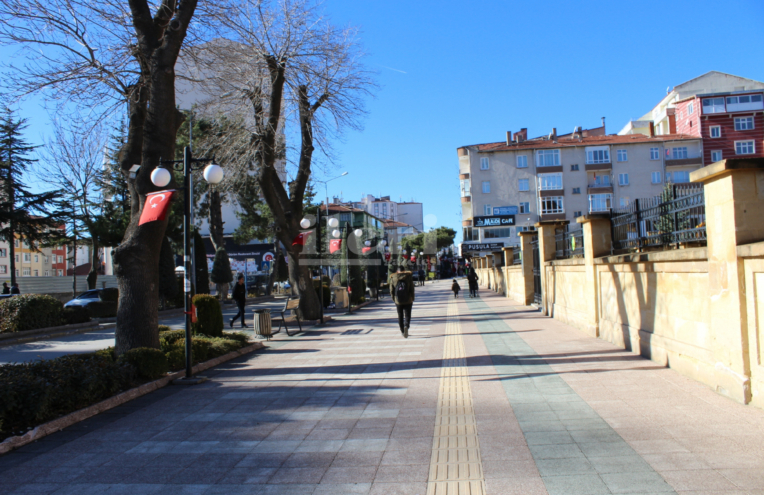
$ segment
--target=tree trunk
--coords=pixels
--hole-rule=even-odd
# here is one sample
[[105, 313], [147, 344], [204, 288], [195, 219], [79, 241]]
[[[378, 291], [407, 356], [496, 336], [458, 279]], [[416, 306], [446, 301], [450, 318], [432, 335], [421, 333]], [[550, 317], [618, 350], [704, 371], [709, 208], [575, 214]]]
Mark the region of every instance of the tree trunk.
[[309, 266], [304, 264], [300, 264], [300, 254], [296, 246], [291, 249], [287, 248], [289, 278], [293, 294], [300, 298], [299, 308], [302, 318], [306, 320], [316, 320], [320, 318], [320, 301], [313, 287]]
[[91, 230], [91, 267], [87, 277], [88, 289], [92, 290], [97, 288], [98, 269], [100, 265], [100, 259], [98, 255], [99, 247], [99, 243], [97, 238]]
[[216, 251], [220, 248], [225, 248], [224, 233], [224, 223], [222, 219], [222, 209], [220, 192], [212, 186], [210, 186], [209, 197], [209, 216], [208, 218], [210, 234], [210, 238]]

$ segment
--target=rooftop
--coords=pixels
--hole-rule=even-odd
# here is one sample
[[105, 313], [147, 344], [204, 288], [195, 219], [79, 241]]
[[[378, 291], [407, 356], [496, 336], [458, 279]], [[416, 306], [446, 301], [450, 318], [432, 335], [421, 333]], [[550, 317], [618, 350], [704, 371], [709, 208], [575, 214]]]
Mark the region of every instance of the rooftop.
[[383, 220], [385, 229], [386, 228], [390, 228], [409, 227], [413, 227], [410, 225], [399, 221], [391, 220]]
[[597, 146], [617, 144], [657, 143], [671, 141], [699, 140], [699, 137], [683, 134], [668, 134], [651, 137], [640, 134], [626, 135], [589, 136], [581, 138], [568, 136], [560, 136], [556, 139], [539, 138], [518, 142], [512, 142], [508, 145], [504, 142], [500, 142], [472, 145], [477, 147], [479, 152], [511, 151], [529, 149], [559, 148], [589, 146]]

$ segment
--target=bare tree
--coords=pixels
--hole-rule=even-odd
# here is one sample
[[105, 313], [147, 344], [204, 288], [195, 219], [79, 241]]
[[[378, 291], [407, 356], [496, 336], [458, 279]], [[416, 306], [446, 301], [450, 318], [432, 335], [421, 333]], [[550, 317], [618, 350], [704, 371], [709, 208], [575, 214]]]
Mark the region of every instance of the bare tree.
[[39, 180], [56, 186], [66, 194], [74, 209], [73, 220], [83, 226], [90, 236], [91, 244], [91, 266], [87, 278], [89, 289], [95, 289], [98, 275], [100, 242], [103, 220], [101, 213], [104, 199], [100, 190], [104, 168], [105, 150], [107, 143], [107, 137], [101, 125], [89, 126], [75, 120], [70, 120], [60, 117], [53, 120], [54, 124], [53, 136], [47, 140], [42, 150], [43, 165], [35, 172]]
[[147, 193], [156, 190], [149, 177], [162, 158], [173, 158], [176, 134], [183, 119], [175, 104], [175, 65], [197, 7], [197, 0], [127, 0], [4, 0], [0, 5], [0, 41], [18, 46], [33, 53], [23, 64], [5, 66], [13, 75], [5, 79], [15, 93], [21, 95], [42, 91], [50, 100], [75, 105], [84, 113], [87, 108], [97, 109], [99, 115], [108, 115], [108, 110], [127, 103], [129, 122], [127, 140], [120, 154], [120, 168], [126, 176], [133, 165], [140, 164], [141, 168], [135, 177], [128, 180], [132, 217], [123, 241], [113, 252], [120, 292], [116, 332], [116, 349], [119, 354], [136, 347], [158, 347], [158, 271], [160, 247], [168, 221], [159, 221], [137, 225]]
[[[320, 310], [318, 298], [313, 288], [307, 263], [301, 263], [303, 246], [292, 242], [301, 231], [300, 222], [303, 216], [303, 201], [313, 165], [313, 155], [317, 145], [327, 156], [331, 154], [330, 142], [347, 128], [360, 128], [359, 118], [364, 114], [363, 102], [375, 84], [361, 62], [362, 54], [353, 29], [337, 29], [320, 15], [317, 4], [310, 0], [252, 0], [242, 2], [231, 1], [225, 10], [228, 41], [209, 44], [192, 54], [198, 67], [203, 67], [204, 83], [213, 88], [208, 93], [221, 96], [212, 106], [248, 109], [249, 132], [237, 135], [238, 145], [228, 148], [235, 156], [224, 157], [228, 169], [255, 170], [261, 192], [273, 215], [277, 240], [285, 246], [289, 262], [289, 277], [293, 288], [300, 297], [300, 308], [305, 318], [317, 318]], [[294, 180], [286, 186], [276, 167], [280, 157], [284, 156], [284, 133], [293, 125], [301, 143], [294, 151], [295, 159], [290, 161], [295, 169]]]

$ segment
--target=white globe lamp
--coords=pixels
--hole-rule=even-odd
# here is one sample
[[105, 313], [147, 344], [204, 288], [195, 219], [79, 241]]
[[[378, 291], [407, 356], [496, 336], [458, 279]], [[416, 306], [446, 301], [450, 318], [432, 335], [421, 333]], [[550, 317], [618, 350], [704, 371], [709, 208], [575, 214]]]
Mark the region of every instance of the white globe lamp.
[[328, 222], [328, 226], [331, 228], [335, 228], [338, 227], [339, 223], [339, 221], [335, 218], [329, 218]]
[[357, 237], [361, 237], [363, 235], [363, 231], [360, 229], [356, 229], [354, 232], [355, 236]]
[[206, 167], [203, 172], [203, 176], [206, 181], [211, 184], [216, 184], [220, 183], [223, 179], [224, 173], [222, 168], [216, 164], [212, 163]]
[[153, 184], [158, 187], [163, 187], [167, 186], [170, 182], [171, 178], [171, 174], [167, 169], [163, 168], [155, 168], [152, 172], [150, 177]]
[[300, 226], [304, 229], [305, 229], [309, 228], [311, 223], [309, 219], [305, 218], [303, 218], [300, 222]]
[[332, 232], [332, 236], [336, 238], [339, 238], [341, 233], [340, 232], [339, 230], [335, 229]]
[[370, 247], [371, 245], [371, 241], [367, 240], [366, 242], [365, 240], [365, 246]]

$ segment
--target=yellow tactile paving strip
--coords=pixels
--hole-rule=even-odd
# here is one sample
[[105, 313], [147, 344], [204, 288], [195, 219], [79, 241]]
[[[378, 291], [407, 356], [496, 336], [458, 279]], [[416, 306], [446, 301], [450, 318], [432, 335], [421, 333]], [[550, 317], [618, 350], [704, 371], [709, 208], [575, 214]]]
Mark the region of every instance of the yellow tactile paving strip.
[[456, 302], [452, 300], [448, 303], [446, 329], [436, 422], [428, 483], [428, 495], [484, 495], [486, 490], [481, 460], [466, 357]]

